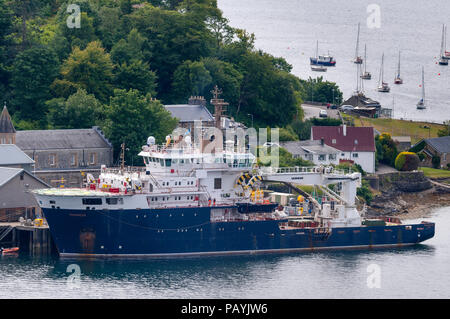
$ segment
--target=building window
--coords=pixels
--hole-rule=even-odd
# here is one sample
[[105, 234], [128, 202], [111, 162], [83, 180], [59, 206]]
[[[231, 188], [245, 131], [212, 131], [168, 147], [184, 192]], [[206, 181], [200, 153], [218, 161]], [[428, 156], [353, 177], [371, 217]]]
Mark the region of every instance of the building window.
[[356, 145], [358, 144], [358, 140], [355, 139], [354, 142]]
[[89, 164], [91, 165], [95, 165], [97, 161], [97, 154], [95, 153], [90, 153], [89, 158]]
[[329, 154], [329, 160], [336, 160], [336, 154]]
[[71, 154], [71, 166], [77, 166], [77, 154]]
[[332, 139], [332, 144], [336, 144], [336, 139]]
[[358, 158], [358, 153], [353, 153], [352, 156], [354, 158]]
[[50, 154], [49, 157], [49, 165], [52, 166], [56, 166], [56, 154]]
[[322, 154], [320, 156], [319, 154], [318, 160], [321, 161], [325, 161], [326, 159], [326, 155]]

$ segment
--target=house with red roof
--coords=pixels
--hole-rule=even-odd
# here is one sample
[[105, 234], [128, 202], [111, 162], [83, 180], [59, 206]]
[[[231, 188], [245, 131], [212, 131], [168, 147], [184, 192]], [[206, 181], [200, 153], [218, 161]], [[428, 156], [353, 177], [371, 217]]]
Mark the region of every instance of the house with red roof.
[[351, 127], [345, 125], [341, 126], [313, 126], [311, 129], [311, 140], [323, 140], [325, 144], [341, 151], [339, 158], [340, 162], [344, 162], [347, 161], [358, 164], [368, 173], [375, 173], [375, 153], [376, 151], [373, 127]]

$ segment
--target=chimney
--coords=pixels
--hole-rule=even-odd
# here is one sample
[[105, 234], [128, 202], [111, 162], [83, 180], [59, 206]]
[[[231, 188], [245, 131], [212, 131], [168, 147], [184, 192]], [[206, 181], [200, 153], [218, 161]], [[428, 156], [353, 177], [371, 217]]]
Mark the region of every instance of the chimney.
[[204, 97], [202, 96], [191, 96], [188, 101], [188, 104], [191, 105], [199, 105], [206, 106], [206, 101]]
[[347, 130], [346, 131], [346, 126], [344, 123], [343, 128], [343, 136], [346, 136]]

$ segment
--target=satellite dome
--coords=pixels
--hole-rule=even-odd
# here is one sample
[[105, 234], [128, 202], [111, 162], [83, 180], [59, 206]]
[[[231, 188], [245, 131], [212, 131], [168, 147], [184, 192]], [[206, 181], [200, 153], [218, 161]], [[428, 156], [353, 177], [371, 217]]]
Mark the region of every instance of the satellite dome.
[[147, 145], [154, 145], [155, 143], [155, 138], [153, 136], [149, 136], [151, 137], [148, 137], [147, 141]]

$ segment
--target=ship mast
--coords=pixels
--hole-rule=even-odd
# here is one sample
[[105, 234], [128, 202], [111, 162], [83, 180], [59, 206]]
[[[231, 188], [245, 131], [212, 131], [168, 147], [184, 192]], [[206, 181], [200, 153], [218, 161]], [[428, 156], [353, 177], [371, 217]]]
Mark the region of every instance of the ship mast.
[[125, 150], [125, 143], [122, 143], [121, 146], [121, 151], [120, 158], [121, 164], [120, 166], [122, 171], [124, 170], [125, 162], [124, 156]]
[[211, 100], [211, 104], [215, 106], [214, 107], [215, 113], [214, 111], [215, 126], [216, 128], [221, 129], [221, 119], [224, 112], [229, 104], [230, 103], [225, 103], [223, 99], [219, 99], [219, 95], [223, 94], [222, 93], [222, 90], [217, 87], [219, 86], [215, 85], [214, 90], [210, 92], [213, 94], [213, 99]]

